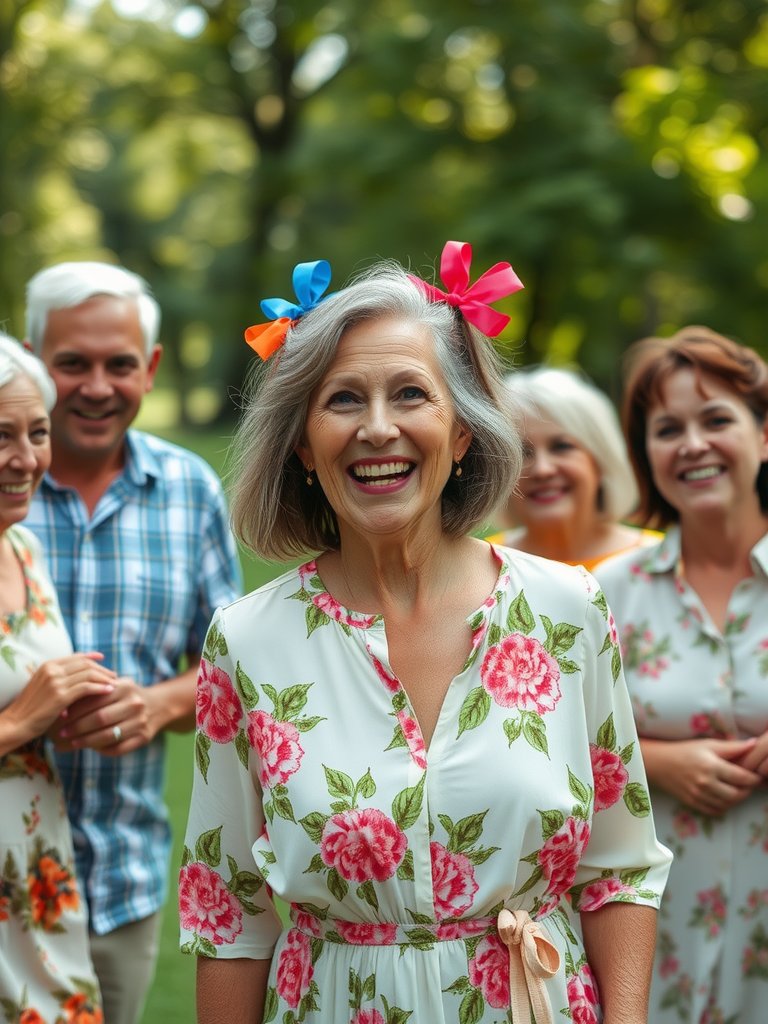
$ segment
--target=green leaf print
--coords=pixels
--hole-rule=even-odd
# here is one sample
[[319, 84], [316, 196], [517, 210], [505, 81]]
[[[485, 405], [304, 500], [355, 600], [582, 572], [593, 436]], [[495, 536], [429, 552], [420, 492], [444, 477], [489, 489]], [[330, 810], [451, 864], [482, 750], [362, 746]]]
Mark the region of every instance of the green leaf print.
[[403, 733], [402, 728], [399, 723], [395, 727], [392, 739], [389, 744], [385, 749], [386, 751], [407, 746], [407, 742]]
[[304, 828], [304, 830], [312, 841], [319, 844], [322, 838], [322, 834], [326, 823], [329, 817], [319, 812], [312, 812], [297, 822]]
[[326, 720], [326, 718], [322, 716], [313, 716], [295, 719], [293, 723], [294, 725], [300, 733], [308, 732], [321, 722]]
[[546, 735], [546, 727], [542, 718], [534, 712], [523, 712], [521, 717], [522, 719], [522, 734], [531, 747], [538, 751], [548, 755], [548, 745]]
[[466, 731], [476, 728], [484, 722], [490, 712], [491, 704], [491, 697], [482, 686], [478, 686], [468, 693], [462, 705], [459, 715], [459, 729], [457, 735], [457, 739]]
[[197, 766], [204, 781], [207, 785], [207, 775], [210, 764], [210, 753], [211, 741], [209, 737], [203, 733], [198, 731], [195, 737], [195, 757]]
[[368, 904], [377, 912], [379, 908], [379, 903], [371, 880], [368, 880], [358, 886], [356, 893], [359, 898]]
[[355, 786], [352, 778], [348, 775], [338, 770], [332, 769], [324, 765], [324, 770], [329, 794], [333, 797], [342, 798], [352, 801], [355, 793]]
[[250, 678], [242, 668], [238, 660], [235, 671], [235, 679], [236, 687], [244, 707], [248, 711], [252, 710], [259, 704], [259, 698], [257, 690], [254, 684]]
[[239, 730], [235, 737], [234, 744], [238, 758], [246, 769], [249, 767], [250, 746], [246, 735], [243, 730]]
[[372, 798], [376, 791], [376, 786], [370, 772], [370, 767], [361, 779], [360, 779], [355, 788], [355, 794], [359, 793], [364, 799], [368, 799]]
[[205, 832], [199, 836], [195, 846], [195, 858], [212, 868], [218, 867], [221, 861], [221, 839], [222, 825], [216, 828]]
[[620, 871], [619, 875], [620, 881], [624, 884], [635, 888], [640, 886], [647, 877], [649, 870], [647, 867], [640, 869], [627, 869]]
[[309, 866], [308, 866], [303, 873], [319, 873], [325, 871], [325, 865], [319, 853], [312, 856]]
[[485, 1003], [481, 991], [475, 988], [471, 988], [464, 996], [459, 1007], [459, 1024], [476, 1024], [482, 1018], [485, 1007]]
[[577, 663], [569, 659], [561, 657], [556, 660], [562, 674], [566, 675], [569, 674], [574, 674], [582, 671]]
[[[556, 809], [546, 811], [538, 810], [541, 819], [542, 831], [542, 836], [544, 840], [548, 839], [558, 831], [565, 824], [565, 816], [560, 810]], [[535, 855], [532, 855], [536, 863]]]
[[212, 624], [209, 629], [205, 639], [202, 657], [210, 663], [214, 662], [218, 650], [219, 630], [217, 624]]
[[568, 778], [570, 791], [577, 801], [579, 801], [587, 809], [591, 801], [591, 796], [590, 789], [581, 782], [572, 772], [568, 767]]
[[522, 719], [506, 719], [503, 723], [504, 732], [508, 740], [508, 744], [511, 748], [512, 743], [519, 738], [522, 732]]
[[326, 884], [331, 894], [339, 902], [343, 901], [348, 892], [348, 883], [342, 877], [335, 868], [331, 868], [326, 877]]
[[10, 647], [7, 643], [3, 643], [0, 647], [0, 655], [13, 671], [16, 669], [16, 662], [14, 654]]
[[480, 847], [473, 849], [467, 850], [464, 854], [471, 863], [476, 866], [485, 862], [493, 853], [497, 852], [501, 848], [495, 847], [486, 848]]
[[612, 641], [610, 632], [607, 632], [603, 644], [598, 654], [599, 657], [614, 646]]
[[623, 796], [624, 801], [631, 814], [637, 817], [645, 817], [649, 815], [650, 811], [650, 803], [647, 791], [641, 783], [634, 782], [628, 784], [625, 788]]
[[606, 619], [608, 618], [608, 608], [607, 601], [603, 592], [600, 589], [592, 602], [593, 605], [598, 608]]
[[411, 881], [415, 880], [413, 851], [408, 848], [397, 870], [396, 875], [399, 880], [407, 881]]
[[596, 741], [597, 746], [608, 750], [615, 753], [617, 745], [617, 738], [612, 713], [600, 727], [597, 734]]
[[307, 630], [307, 638], [319, 627], [332, 622], [331, 618], [314, 604], [310, 604], [306, 607], [305, 615]]
[[515, 897], [523, 895], [536, 886], [543, 876], [543, 870], [539, 865], [533, 872], [529, 878], [513, 895]]
[[542, 615], [541, 619], [546, 631], [546, 639], [543, 646], [551, 655], [557, 659], [571, 649], [579, 633], [582, 632], [582, 628], [566, 623], [553, 624], [547, 616]]
[[382, 994], [381, 1000], [385, 1010], [385, 1020], [386, 1024], [407, 1024], [408, 1019], [412, 1016], [413, 1010], [407, 1011], [396, 1006], [390, 1006], [386, 999]]
[[392, 817], [401, 830], [405, 831], [415, 823], [421, 813], [425, 778], [424, 773], [416, 786], [404, 788], [392, 801]]
[[463, 818], [456, 824], [449, 834], [450, 837], [446, 848], [452, 852], [464, 852], [476, 842], [481, 837], [483, 828], [483, 821], [488, 812], [486, 811], [470, 815]]
[[621, 750], [619, 755], [622, 762], [625, 766], [630, 762], [633, 755], [634, 747], [634, 741], [625, 747]]
[[487, 637], [487, 644], [489, 648], [498, 644], [502, 638], [502, 631], [499, 625], [494, 622], [489, 627]]
[[272, 794], [272, 803], [275, 813], [285, 820], [295, 823], [295, 817], [291, 802], [287, 794], [287, 790], [285, 786], [279, 785], [274, 787]]
[[286, 599], [291, 599], [300, 601], [305, 603], [309, 603], [313, 600], [310, 594], [303, 586], [300, 590], [293, 594], [288, 595]]
[[470, 984], [468, 976], [461, 976], [454, 981], [450, 986], [442, 990], [445, 993], [452, 993], [461, 994], [469, 990]]
[[181, 867], [187, 866], [193, 859], [193, 855], [191, 850], [185, 844], [183, 847], [181, 861]]
[[267, 989], [262, 1020], [262, 1024], [270, 1024], [276, 1017], [279, 1006], [279, 1002], [276, 990], [274, 986], [269, 986]]
[[432, 931], [426, 929], [414, 928], [406, 931], [411, 946], [422, 951], [428, 951], [433, 949], [435, 942], [435, 937]]
[[362, 988], [362, 996], [363, 1000], [368, 1001], [375, 999], [375, 974], [368, 974], [368, 976], [363, 983]]
[[507, 618], [507, 627], [510, 632], [518, 632], [528, 636], [535, 627], [535, 619], [522, 589], [512, 602], [510, 606]]
[[304, 708], [307, 702], [307, 694], [312, 685], [312, 683], [291, 686], [281, 691], [275, 704], [275, 718], [285, 721], [293, 718]]
[[620, 650], [618, 646], [614, 646], [611, 661], [611, 667], [613, 682], [616, 682], [621, 672], [622, 664]]

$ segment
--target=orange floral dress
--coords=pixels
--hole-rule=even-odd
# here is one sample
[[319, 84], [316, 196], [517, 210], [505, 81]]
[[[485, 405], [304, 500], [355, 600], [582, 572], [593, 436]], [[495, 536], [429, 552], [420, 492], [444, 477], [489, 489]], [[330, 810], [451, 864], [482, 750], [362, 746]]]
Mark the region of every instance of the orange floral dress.
[[[0, 1019], [21, 1024], [100, 1024], [103, 1020], [98, 985], [88, 950], [87, 913], [75, 878], [72, 840], [59, 778], [43, 739], [38, 739], [0, 757], [0, 989]], [[0, 617], [0, 709], [11, 702], [41, 662], [71, 653], [71, 643], [62, 623], [55, 592], [42, 563], [39, 543], [25, 528], [13, 525], [6, 533], [23, 568], [27, 597], [25, 609]]]

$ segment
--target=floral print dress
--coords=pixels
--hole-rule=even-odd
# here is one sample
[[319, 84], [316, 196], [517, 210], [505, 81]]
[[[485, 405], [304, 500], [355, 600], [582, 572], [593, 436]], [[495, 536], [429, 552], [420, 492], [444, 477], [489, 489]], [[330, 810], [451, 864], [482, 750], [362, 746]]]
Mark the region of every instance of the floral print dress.
[[[502, 942], [496, 916], [507, 907], [546, 955], [537, 969], [554, 1017], [590, 1024], [601, 1017], [594, 980], [562, 902], [568, 892], [576, 907], [587, 912], [614, 900], [658, 906], [670, 855], [657, 843], [611, 616], [594, 580], [585, 571], [495, 548], [500, 570], [494, 592], [469, 620], [473, 640], [467, 663], [449, 686], [428, 751], [406, 693], [388, 663], [385, 622], [344, 608], [325, 590], [313, 561], [216, 613], [208, 634], [198, 682], [195, 779], [179, 886], [183, 951], [209, 957], [272, 958], [264, 1021], [367, 1024], [510, 1022], [512, 955]], [[283, 929], [271, 903], [273, 893], [290, 907], [290, 924]]]
[[[724, 631], [718, 629], [682, 574], [679, 528], [674, 527], [657, 547], [606, 563], [597, 573], [618, 620], [626, 675], [640, 736], [676, 741], [699, 737], [740, 738], [761, 735], [768, 727], [768, 537], [762, 539], [750, 553], [754, 575], [742, 581], [732, 593]], [[768, 991], [768, 789], [762, 788], [720, 817], [707, 816], [684, 806], [664, 791], [652, 789], [652, 805], [660, 837], [676, 855], [661, 909], [650, 1018], [659, 1024], [762, 1024], [767, 1019]]]
[[[97, 983], [88, 951], [87, 917], [76, 883], [71, 835], [59, 779], [43, 740], [36, 740], [0, 757], [0, 1021], [24, 1024], [99, 1024], [103, 1020]], [[56, 595], [41, 561], [40, 543], [23, 527], [11, 526], [6, 533], [23, 568], [27, 597], [26, 607], [17, 613], [0, 617], [0, 707], [6, 706], [20, 692], [33, 672], [44, 661], [72, 653], [69, 638], [61, 622]]]

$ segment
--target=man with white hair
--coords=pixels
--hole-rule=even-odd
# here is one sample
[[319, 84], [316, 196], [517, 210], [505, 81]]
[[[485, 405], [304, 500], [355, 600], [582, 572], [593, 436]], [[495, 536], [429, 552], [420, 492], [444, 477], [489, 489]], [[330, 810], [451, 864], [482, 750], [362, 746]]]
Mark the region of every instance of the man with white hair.
[[184, 731], [194, 726], [195, 680], [206, 627], [216, 607], [233, 601], [240, 589], [239, 569], [220, 483], [210, 467], [192, 453], [130, 427], [154, 381], [162, 349], [157, 342], [161, 311], [142, 278], [121, 268], [98, 262], [67, 262], [42, 270], [29, 281], [27, 296], [28, 345], [43, 359], [57, 386], [58, 401], [51, 415], [52, 465], [39, 490], [26, 523], [42, 541], [75, 650], [100, 650], [120, 678], [111, 694], [75, 704], [56, 729], [57, 758], [67, 796], [80, 879], [89, 906], [92, 954], [102, 991], [107, 1024], [137, 1024], [154, 969], [167, 876], [170, 841], [164, 797], [164, 730]]

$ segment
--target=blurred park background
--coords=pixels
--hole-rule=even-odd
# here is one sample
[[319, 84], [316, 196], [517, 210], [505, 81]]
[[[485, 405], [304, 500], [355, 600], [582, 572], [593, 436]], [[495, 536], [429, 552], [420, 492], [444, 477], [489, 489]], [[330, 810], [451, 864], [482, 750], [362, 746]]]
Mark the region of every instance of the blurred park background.
[[[428, 271], [448, 238], [472, 241], [475, 277], [496, 260], [511, 260], [527, 288], [502, 306], [513, 318], [498, 343], [509, 363], [576, 363], [617, 398], [623, 348], [640, 336], [702, 322], [767, 353], [768, 214], [768, 2], [762, 0], [111, 0], [0, 0], [0, 322], [9, 333], [23, 335], [24, 285], [32, 272], [65, 258], [117, 261], [147, 277], [162, 306], [165, 353], [157, 385], [142, 409], [141, 425], [194, 447], [220, 469], [236, 413], [236, 395], [250, 359], [241, 330], [261, 318], [257, 301], [272, 294], [291, 298], [290, 272], [297, 261], [328, 258], [336, 286], [377, 257], [392, 257]], [[176, 953], [173, 907], [167, 915], [161, 963], [144, 1024], [180, 1024], [193, 1020], [192, 965]], [[171, 737], [168, 792], [178, 836], [184, 816], [191, 757], [188, 738]], [[252, 586], [279, 570], [247, 560], [246, 581]]]

